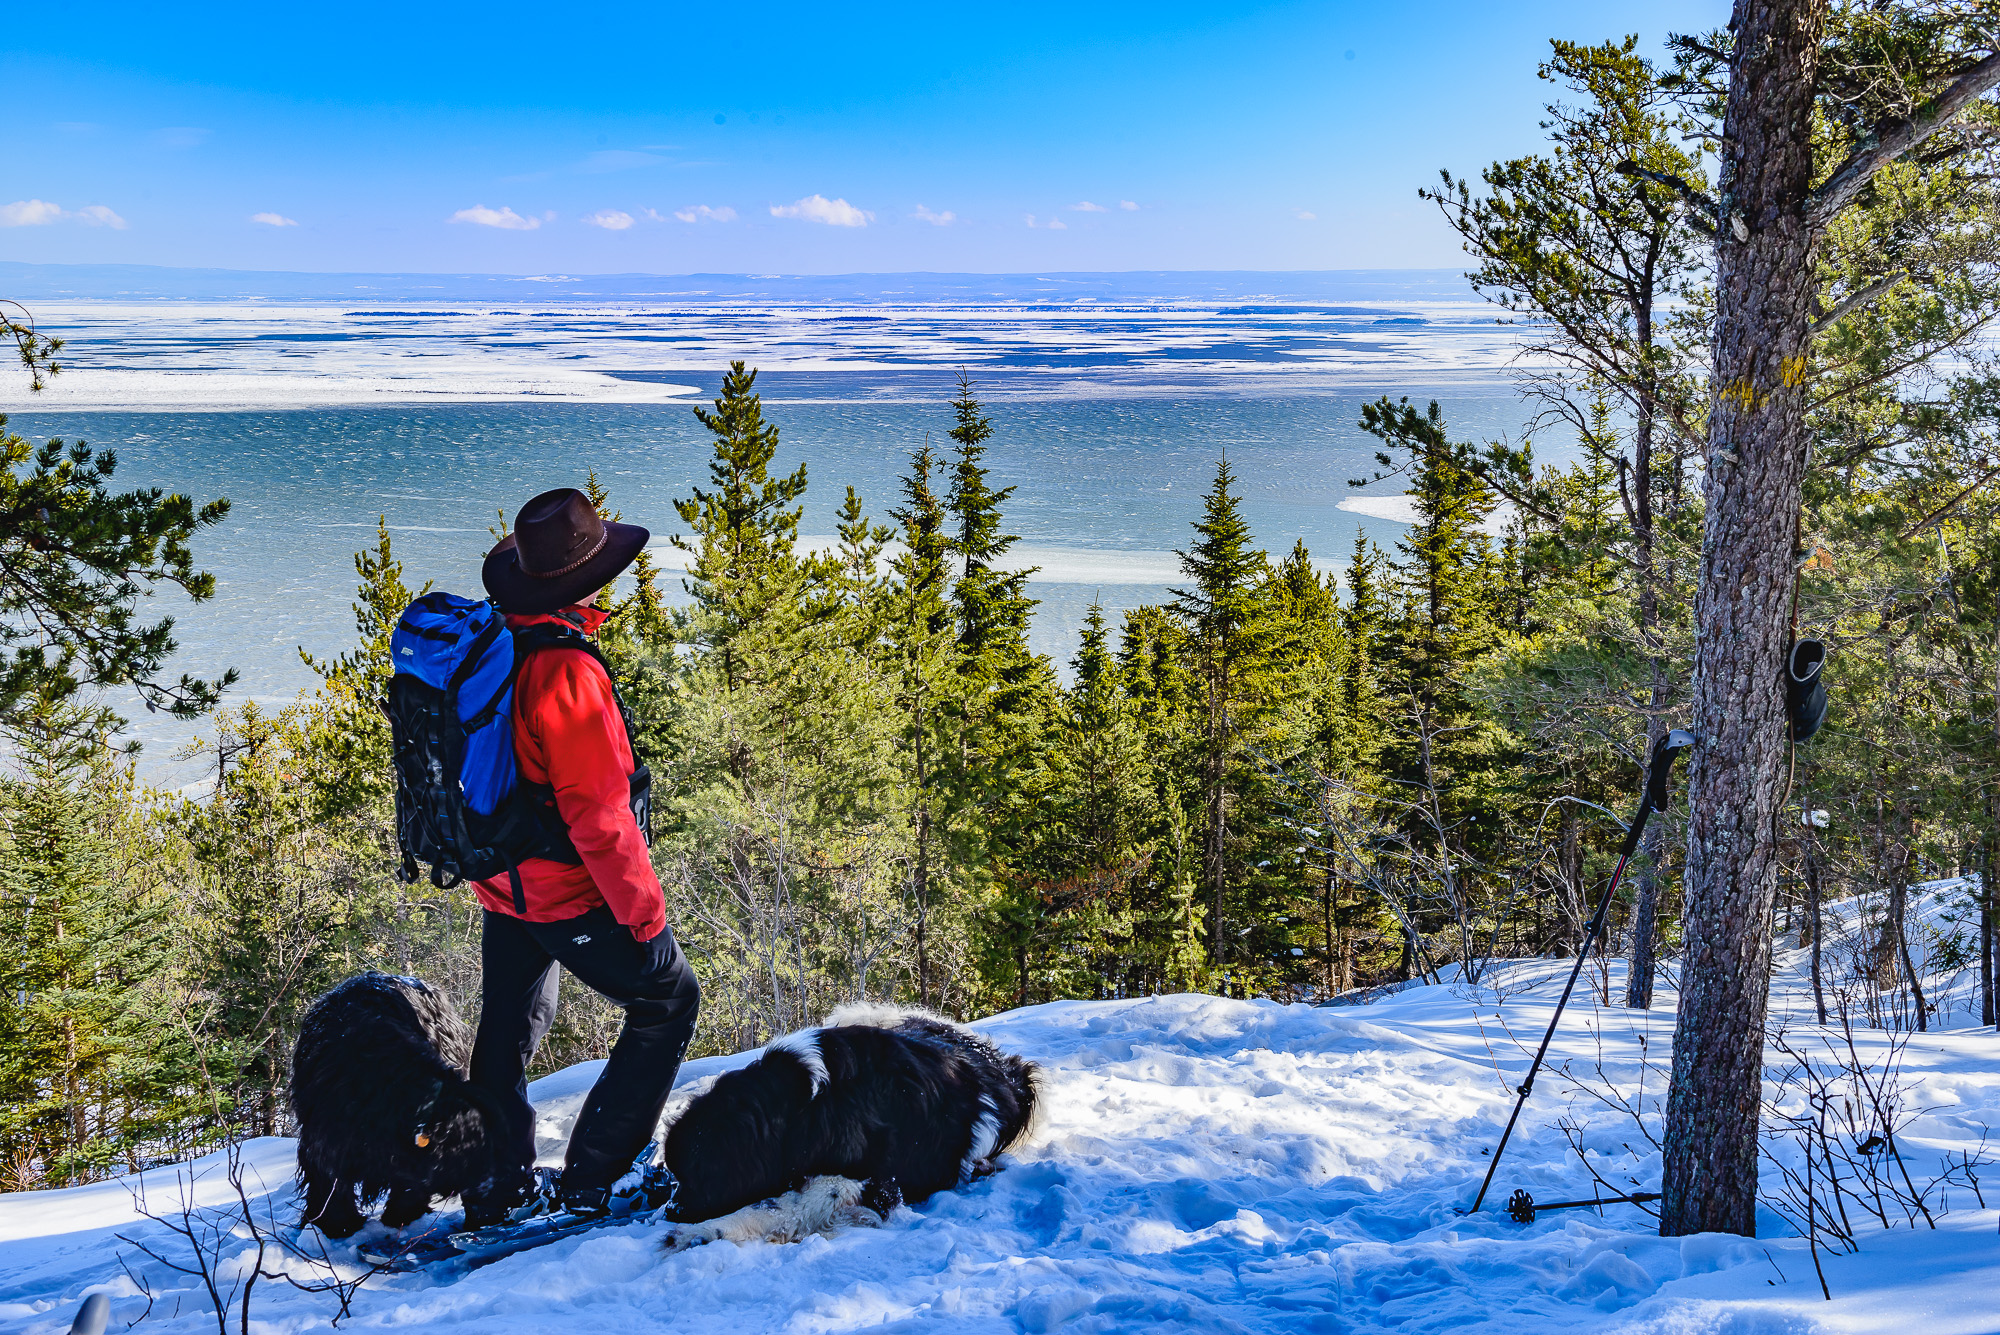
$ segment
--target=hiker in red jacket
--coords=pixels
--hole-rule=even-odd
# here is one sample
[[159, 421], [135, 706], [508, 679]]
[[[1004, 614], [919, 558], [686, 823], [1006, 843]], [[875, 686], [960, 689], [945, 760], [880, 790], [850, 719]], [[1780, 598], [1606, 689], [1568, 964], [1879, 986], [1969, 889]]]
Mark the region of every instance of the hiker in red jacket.
[[[509, 873], [473, 883], [483, 911], [481, 1016], [469, 1074], [513, 1115], [516, 1174], [466, 1202], [468, 1228], [556, 1206], [587, 1216], [608, 1210], [610, 1190], [653, 1136], [695, 1025], [701, 997], [697, 981], [666, 923], [664, 900], [634, 808], [640, 770], [611, 680], [599, 657], [581, 639], [535, 649], [518, 667], [513, 705], [513, 743], [522, 779], [549, 788], [577, 861], [530, 857]], [[603, 520], [582, 492], [562, 488], [533, 497], [518, 513], [514, 532], [489, 552], [483, 571], [484, 586], [515, 629], [542, 624], [592, 636], [609, 615], [591, 604], [645, 546], [647, 529]], [[621, 1034], [574, 1123], [561, 1175], [534, 1174], [534, 1114], [526, 1096], [526, 1069], [555, 1016], [559, 965], [626, 1012]]]

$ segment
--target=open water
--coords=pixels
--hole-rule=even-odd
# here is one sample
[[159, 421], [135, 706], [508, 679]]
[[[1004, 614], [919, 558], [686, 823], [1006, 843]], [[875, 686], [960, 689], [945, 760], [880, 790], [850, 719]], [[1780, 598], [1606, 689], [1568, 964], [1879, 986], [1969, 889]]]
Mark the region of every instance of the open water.
[[[1067, 666], [1086, 607], [1096, 600], [1110, 613], [1166, 598], [1217, 460], [1227, 453], [1254, 533], [1276, 559], [1302, 539], [1323, 568], [1343, 566], [1358, 529], [1389, 546], [1407, 510], [1394, 479], [1355, 490], [1347, 481], [1372, 473], [1375, 442], [1357, 428], [1360, 404], [1381, 394], [1440, 400], [1459, 436], [1519, 435], [1523, 413], [1504, 372], [1517, 345], [1480, 304], [1443, 300], [1435, 274], [1339, 287], [1329, 275], [1209, 275], [1193, 297], [1146, 292], [1116, 304], [1117, 275], [1085, 294], [1032, 303], [1010, 289], [991, 295], [844, 292], [683, 294], [671, 306], [591, 294], [532, 302], [383, 301], [195, 299], [146, 293], [40, 294], [37, 318], [69, 339], [68, 369], [49, 393], [0, 399], [14, 431], [86, 440], [118, 451], [118, 482], [232, 499], [230, 518], [198, 541], [197, 558], [218, 576], [218, 597], [197, 608], [167, 589], [146, 609], [178, 618], [181, 671], [241, 670], [237, 697], [281, 704], [311, 682], [297, 651], [337, 652], [351, 641], [352, 556], [384, 518], [413, 580], [473, 594], [496, 511], [596, 470], [626, 519], [654, 529], [656, 557], [676, 567], [674, 501], [705, 480], [709, 441], [690, 408], [716, 394], [724, 364], [739, 356], [758, 366], [767, 415], [782, 431], [777, 467], [808, 466], [803, 532], [825, 542], [848, 484], [885, 520], [911, 449], [946, 446], [955, 371], [971, 373], [996, 427], [987, 454], [996, 485], [1016, 488], [1005, 508], [1019, 566], [1035, 566], [1033, 646]], [[198, 730], [138, 715], [149, 777], [173, 783], [196, 768], [170, 759]]]

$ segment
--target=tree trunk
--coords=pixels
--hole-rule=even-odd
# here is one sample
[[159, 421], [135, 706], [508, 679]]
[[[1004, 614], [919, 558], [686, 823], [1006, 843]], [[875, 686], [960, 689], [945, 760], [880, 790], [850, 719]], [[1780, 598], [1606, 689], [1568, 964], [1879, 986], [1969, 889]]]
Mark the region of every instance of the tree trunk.
[[1665, 813], [1656, 813], [1657, 817], [1643, 834], [1635, 871], [1635, 899], [1625, 1007], [1635, 1009], [1651, 1009], [1656, 969], [1655, 933], [1659, 877], [1666, 832]]
[[1885, 991], [1895, 986], [1899, 976], [1906, 981], [1912, 998], [1915, 1030], [1927, 1031], [1926, 1001], [1908, 943], [1906, 926], [1913, 857], [1914, 818], [1898, 804], [1889, 811], [1883, 872], [1889, 887], [1884, 920], [1875, 951], [1875, 980]]
[[1583, 878], [1584, 864], [1580, 836], [1580, 822], [1573, 808], [1565, 806], [1561, 839], [1560, 868], [1567, 913], [1572, 930], [1573, 954], [1580, 954], [1584, 946], [1584, 932], [1588, 917], [1585, 905], [1586, 895]]
[[1805, 456], [1803, 392], [1814, 290], [1808, 218], [1813, 92], [1826, 0], [1737, 0], [1732, 25], [1735, 41], [1722, 147], [1706, 518], [1696, 607], [1697, 643], [1692, 683], [1692, 727], [1698, 739], [1690, 768], [1685, 965], [1665, 1128], [1661, 1234], [1718, 1231], [1754, 1237], [1761, 1086], [1770, 953], [1769, 918], [1777, 867], [1775, 830], [1787, 742], [1781, 683]]
[[1337, 883], [1334, 866], [1330, 854], [1323, 873], [1323, 918], [1325, 961], [1325, 994], [1330, 998], [1340, 990], [1339, 970], [1336, 953], [1337, 918], [1338, 910]]
[[1205, 761], [1206, 828], [1204, 846], [1204, 874], [1210, 898], [1209, 951], [1211, 968], [1222, 968], [1224, 947], [1223, 924], [1226, 861], [1228, 792], [1226, 785], [1229, 738], [1228, 717], [1228, 677], [1226, 668], [1219, 673], [1212, 673], [1207, 725], [1210, 743]]
[[1996, 1025], [1996, 1017], [1994, 981], [1995, 968], [1995, 926], [1992, 881], [1995, 862], [1993, 827], [1989, 817], [1989, 827], [1982, 849], [1979, 874], [1980, 937], [1981, 947], [1980, 980], [1981, 1024], [1988, 1026]]
[[1811, 933], [1811, 979], [1818, 1022], [1823, 1025], [1827, 1023], [1828, 1017], [1823, 987], [1821, 961], [1823, 929], [1821, 872], [1818, 854], [1818, 839], [1809, 829], [1804, 841], [1804, 866], [1808, 906], [1808, 929]]

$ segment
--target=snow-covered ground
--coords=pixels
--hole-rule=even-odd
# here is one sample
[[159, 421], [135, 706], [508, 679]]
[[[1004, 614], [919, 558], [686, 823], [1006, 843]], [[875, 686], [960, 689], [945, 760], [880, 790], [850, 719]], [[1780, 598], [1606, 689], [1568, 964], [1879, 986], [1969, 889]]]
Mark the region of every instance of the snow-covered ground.
[[[883, 1326], [1030, 1332], [1058, 1330], [1674, 1332], [1678, 1335], [1802, 1335], [1820, 1331], [1952, 1334], [2000, 1331], [2000, 1211], [1981, 1209], [1964, 1186], [1935, 1195], [1936, 1226], [1862, 1232], [1859, 1255], [1820, 1254], [1833, 1301], [1823, 1301], [1807, 1245], [1767, 1212], [1755, 1241], [1716, 1235], [1662, 1240], [1635, 1206], [1557, 1213], [1523, 1228], [1498, 1207], [1518, 1187], [1545, 1201], [1591, 1196], [1592, 1182], [1556, 1123], [1567, 1116], [1606, 1179], [1657, 1187], [1659, 1161], [1632, 1122], [1590, 1093], [1600, 1065], [1622, 1095], [1656, 1106], [1671, 1037], [1673, 993], [1648, 1014], [1600, 1007], [1580, 988], [1553, 1053], [1578, 1079], [1543, 1076], [1482, 1214], [1457, 1215], [1472, 1198], [1567, 966], [1533, 961], [1506, 969], [1501, 987], [1415, 987], [1362, 1007], [1311, 1008], [1188, 996], [1046, 1005], [993, 1017], [978, 1028], [1047, 1067], [1048, 1125], [993, 1177], [895, 1213], [885, 1226], [787, 1245], [718, 1243], [667, 1257], [653, 1228], [639, 1223], [521, 1255], [477, 1271], [374, 1278], [358, 1296], [344, 1329], [824, 1332]], [[171, 1235], [137, 1217], [128, 1181], [0, 1198], [0, 1326], [27, 1332], [63, 1332], [87, 1293], [112, 1295], [114, 1331], [148, 1309], [119, 1255], [154, 1289], [147, 1329], [216, 1330], [208, 1296], [114, 1236], [170, 1247]], [[1943, 998], [1933, 1032], [1911, 1037], [1904, 1058], [1915, 1116], [1899, 1139], [1914, 1172], [1935, 1177], [1946, 1152], [1979, 1148], [1986, 1126], [2000, 1124], [2000, 1039], [1976, 1026], [1963, 980]], [[265, 1280], [252, 1297], [252, 1330], [283, 1333], [326, 1327], [334, 1302]], [[595, 1068], [559, 1072], [534, 1086], [545, 1153], [553, 1157]], [[272, 1138], [243, 1151], [261, 1205], [290, 1218], [291, 1143]], [[1795, 1043], [1818, 1038], [1796, 955], [1779, 975], [1774, 1003]], [[683, 1097], [746, 1057], [689, 1062], [679, 1087]], [[1922, 902], [1921, 920], [1938, 925], [1958, 886], [1940, 883]], [[220, 1159], [197, 1164], [205, 1201], [227, 1196]], [[175, 1197], [173, 1169], [145, 1175], [154, 1209]], [[247, 1266], [247, 1238], [223, 1248], [231, 1266]], [[1862, 1054], [1880, 1056], [1889, 1036], [1863, 1033]]]

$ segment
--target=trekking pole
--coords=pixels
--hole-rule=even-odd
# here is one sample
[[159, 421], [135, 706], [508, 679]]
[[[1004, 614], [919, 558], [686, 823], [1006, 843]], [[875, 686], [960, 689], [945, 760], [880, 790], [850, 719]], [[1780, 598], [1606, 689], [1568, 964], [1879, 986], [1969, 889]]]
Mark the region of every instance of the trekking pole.
[[1679, 752], [1695, 745], [1694, 735], [1679, 729], [1672, 731], [1657, 744], [1650, 759], [1644, 795], [1622, 845], [1618, 863], [1589, 924], [1571, 974], [1525, 1079], [1519, 1087], [1517, 1101], [1475, 1200], [1464, 1213], [1471, 1214], [1479, 1210], [1547, 1052], [1566, 1004], [1605, 922], [1612, 901], [1652, 811], [1665, 811], [1668, 800], [1666, 787], [1672, 762]]

